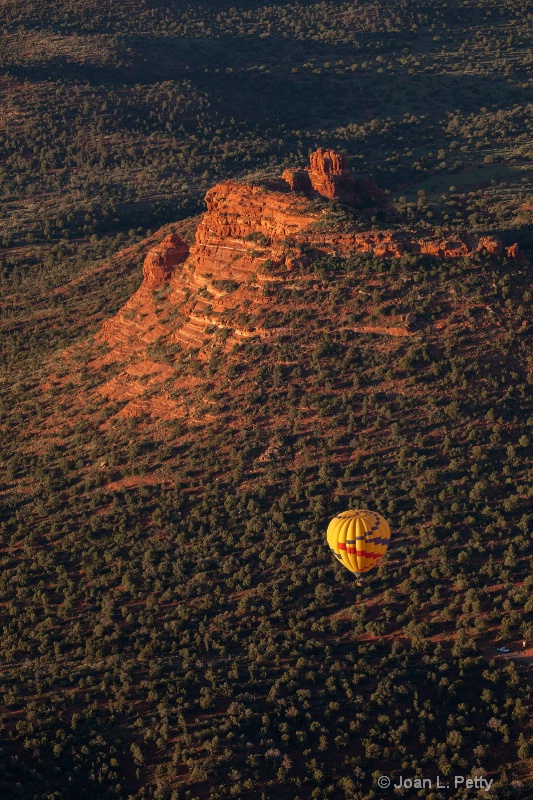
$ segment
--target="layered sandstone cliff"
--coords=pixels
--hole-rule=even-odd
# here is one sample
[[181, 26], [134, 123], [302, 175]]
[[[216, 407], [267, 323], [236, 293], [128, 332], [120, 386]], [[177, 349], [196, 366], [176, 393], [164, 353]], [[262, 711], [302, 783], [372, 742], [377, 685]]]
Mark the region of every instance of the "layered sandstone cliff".
[[201, 282], [214, 276], [220, 280], [243, 280], [256, 273], [278, 248], [280, 244], [290, 238], [296, 238], [319, 218], [319, 214], [310, 210], [306, 200], [291, 194], [267, 191], [260, 187], [249, 186], [232, 182], [228, 182], [217, 185], [206, 193], [207, 210], [197, 229], [195, 244], [192, 248], [188, 265], [192, 279]]
[[[160, 386], [173, 382], [172, 353], [193, 349], [207, 357], [212, 347], [223, 343], [226, 349], [251, 336], [267, 339], [288, 332], [283, 325], [265, 327], [259, 320], [269, 311], [269, 302], [262, 288], [271, 280], [297, 287], [296, 269], [303, 278], [310, 260], [326, 256], [346, 258], [364, 253], [369, 258], [401, 258], [411, 253], [444, 259], [466, 258], [480, 252], [496, 258], [503, 254], [502, 242], [496, 237], [467, 234], [436, 235], [409, 230], [369, 230], [357, 232], [331, 227], [326, 211], [309, 201], [316, 195], [358, 204], [389, 203], [385, 195], [371, 182], [356, 181], [349, 172], [346, 157], [331, 151], [320, 150], [313, 154], [308, 169], [285, 172], [279, 190], [229, 181], [217, 185], [206, 193], [206, 211], [197, 226], [194, 243], [189, 247], [177, 233], [168, 234], [145, 257], [142, 285], [115, 317], [104, 323], [99, 338], [109, 348], [101, 363], [122, 363], [122, 370], [101, 389], [109, 398], [130, 400], [126, 413], [151, 412], [154, 395], [164, 406], [166, 415], [189, 413]], [[394, 335], [412, 335], [412, 329], [400, 315], [389, 327], [376, 326], [369, 317], [368, 324], [359, 325], [354, 331]], [[507, 248], [508, 258], [522, 258], [517, 245]], [[160, 358], [158, 348], [166, 348], [167, 358]]]

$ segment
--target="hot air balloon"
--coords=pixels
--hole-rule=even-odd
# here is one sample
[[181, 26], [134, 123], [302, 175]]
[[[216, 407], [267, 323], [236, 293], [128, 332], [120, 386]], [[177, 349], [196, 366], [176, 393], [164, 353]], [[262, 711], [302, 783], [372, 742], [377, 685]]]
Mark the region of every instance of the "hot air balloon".
[[334, 555], [343, 565], [357, 576], [368, 571], [378, 565], [387, 549], [390, 538], [390, 527], [384, 518], [376, 512], [368, 510], [348, 510], [339, 514], [330, 521], [327, 531], [327, 537], [328, 543]]

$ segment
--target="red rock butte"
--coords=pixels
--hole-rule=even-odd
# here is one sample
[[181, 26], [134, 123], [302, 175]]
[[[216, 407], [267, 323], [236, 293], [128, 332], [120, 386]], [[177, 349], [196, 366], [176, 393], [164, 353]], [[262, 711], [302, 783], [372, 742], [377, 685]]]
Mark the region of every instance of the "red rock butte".
[[[249, 336], [265, 339], [284, 334], [284, 327], [264, 329], [243, 324], [226, 326], [225, 318], [239, 304], [265, 311], [271, 302], [259, 289], [271, 282], [294, 282], [296, 269], [304, 273], [311, 259], [332, 256], [343, 258], [363, 254], [370, 258], [396, 259], [412, 254], [451, 260], [481, 253], [492, 259], [505, 254], [501, 240], [494, 236], [409, 230], [369, 230], [356, 232], [327, 225], [327, 212], [309, 201], [319, 196], [345, 202], [364, 210], [389, 207], [388, 197], [369, 179], [358, 181], [349, 174], [347, 156], [322, 148], [311, 155], [307, 169], [285, 170], [276, 190], [229, 180], [212, 187], [205, 196], [207, 209], [196, 228], [195, 243], [189, 247], [176, 232], [169, 233], [145, 256], [142, 285], [115, 316], [105, 322], [97, 339], [109, 346], [101, 363], [123, 363], [122, 371], [101, 388], [110, 399], [128, 400], [123, 415], [150, 414], [181, 417], [185, 412], [162, 386], [174, 376], [172, 364], [150, 357], [151, 348], [164, 341], [166, 348], [192, 348], [207, 353], [220, 332], [227, 349]], [[357, 330], [396, 335], [412, 335], [404, 319], [389, 328], [361, 327]], [[516, 244], [505, 251], [508, 258], [521, 259], [522, 255]]]

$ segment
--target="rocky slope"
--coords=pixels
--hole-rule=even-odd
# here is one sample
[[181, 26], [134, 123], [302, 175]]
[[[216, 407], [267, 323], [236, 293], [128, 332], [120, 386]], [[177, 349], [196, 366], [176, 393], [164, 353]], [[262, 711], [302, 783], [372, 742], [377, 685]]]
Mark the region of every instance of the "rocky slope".
[[[189, 247], [178, 234], [168, 234], [145, 258], [142, 284], [118, 314], [103, 325], [98, 340], [107, 346], [107, 353], [96, 364], [123, 364], [123, 369], [100, 390], [111, 399], [129, 401], [122, 414], [133, 415], [143, 412], [182, 416], [185, 410], [171, 397], [170, 384], [175, 391], [172, 362], [177, 353], [191, 348], [207, 359], [213, 348], [222, 344], [227, 351], [238, 342], [251, 337], [267, 339], [284, 334], [283, 309], [277, 308], [277, 320], [261, 323], [274, 309], [266, 297], [268, 284], [284, 285], [295, 291], [314, 282], [308, 265], [321, 259], [348, 259], [363, 255], [370, 258], [393, 259], [416, 254], [449, 260], [485, 254], [496, 258], [503, 255], [503, 245], [497, 237], [470, 234], [445, 236], [406, 230], [353, 230], [364, 226], [365, 215], [379, 209], [388, 214], [392, 209], [386, 195], [372, 181], [353, 178], [344, 155], [321, 149], [311, 155], [310, 164], [305, 170], [286, 170], [275, 188], [228, 181], [215, 186], [205, 194], [207, 209], [196, 230], [195, 243]], [[387, 321], [372, 319], [372, 308], [369, 302], [367, 317], [353, 330], [394, 335], [411, 335], [415, 315], [392, 311]], [[338, 201], [356, 210], [348, 222], [332, 218], [332, 206], [315, 201], [320, 198]], [[517, 245], [507, 249], [508, 258], [521, 258]], [[346, 320], [339, 319], [339, 327], [346, 326]]]

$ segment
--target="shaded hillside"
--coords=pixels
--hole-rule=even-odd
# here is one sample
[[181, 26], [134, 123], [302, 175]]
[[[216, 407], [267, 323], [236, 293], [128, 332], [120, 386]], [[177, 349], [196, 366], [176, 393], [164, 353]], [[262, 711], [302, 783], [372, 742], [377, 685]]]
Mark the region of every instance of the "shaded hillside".
[[[2, 598], [7, 619], [1, 643], [4, 740], [0, 786], [8, 797], [167, 798], [327, 798], [353, 800], [379, 796], [373, 775], [482, 775], [496, 782], [484, 798], [527, 797], [531, 792], [531, 689], [527, 662], [499, 657], [496, 647], [505, 642], [514, 654], [523, 638], [532, 640], [530, 511], [531, 399], [531, 267], [475, 237], [451, 233], [444, 244], [422, 251], [422, 241], [443, 242], [435, 232], [396, 231], [395, 236], [420, 251], [376, 255], [364, 211], [251, 183], [214, 187], [194, 245], [165, 230], [151, 239], [141, 288], [97, 336], [56, 355], [14, 387], [3, 387]], [[349, 573], [333, 561], [324, 540], [326, 523], [337, 511], [356, 505], [376, 508], [390, 520], [394, 540], [382, 566], [358, 588]], [[393, 235], [383, 228], [380, 246]]]

